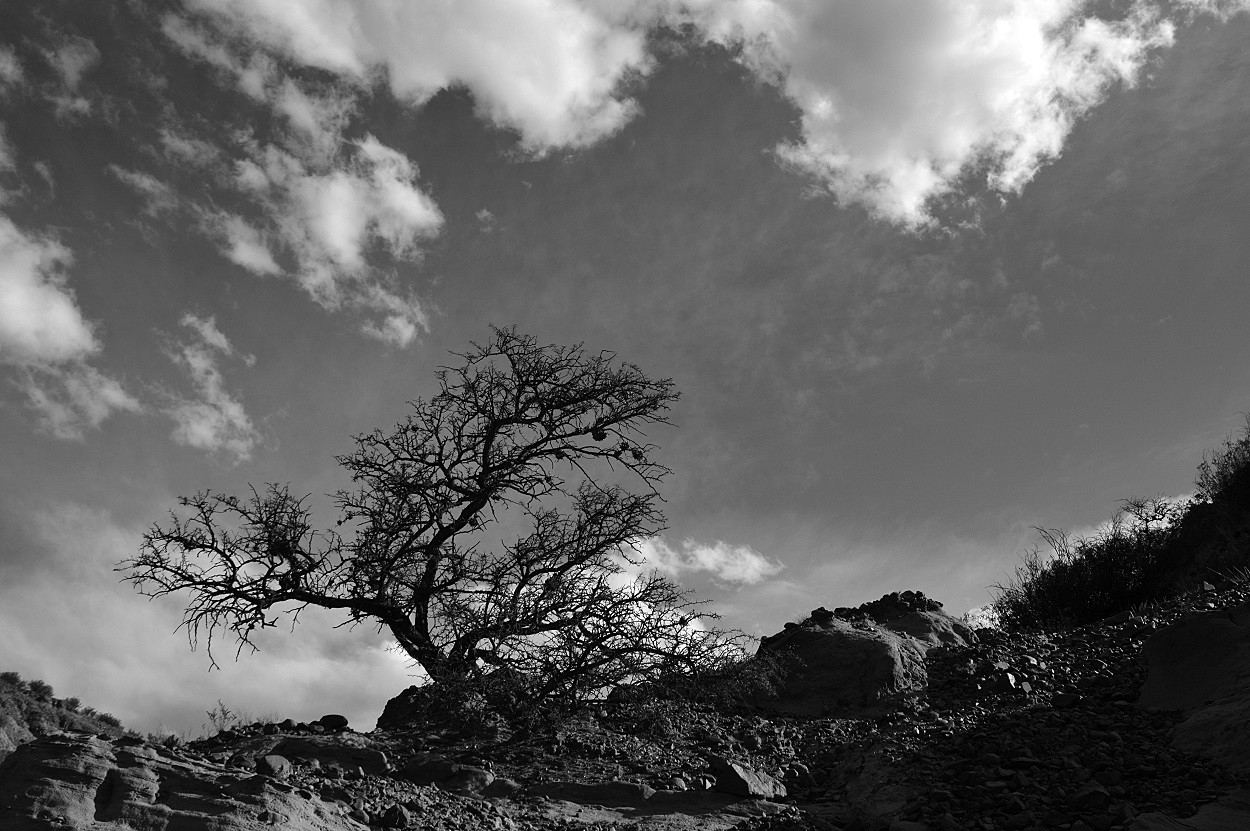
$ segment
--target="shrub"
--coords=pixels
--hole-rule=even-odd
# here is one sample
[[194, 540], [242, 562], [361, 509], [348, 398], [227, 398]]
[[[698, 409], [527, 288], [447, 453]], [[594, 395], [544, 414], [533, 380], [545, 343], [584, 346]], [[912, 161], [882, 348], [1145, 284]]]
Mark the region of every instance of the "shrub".
[[8, 671], [0, 673], [0, 682], [10, 686], [23, 687], [25, 686], [19, 673], [12, 671]]
[[1026, 552], [1011, 581], [995, 586], [999, 593], [990, 606], [1007, 631], [1050, 630], [1092, 622], [1161, 596], [1167, 590], [1167, 555], [1188, 506], [1159, 498], [1128, 500], [1106, 528], [1087, 538], [1074, 538], [1061, 531], [1037, 529], [1051, 552], [1044, 556], [1038, 547]]
[[81, 705], [81, 700], [75, 697], [71, 697], [62, 700], [62, 706], [67, 710], [74, 712], [78, 710]]
[[51, 699], [54, 694], [53, 688], [43, 680], [32, 680], [27, 683], [27, 688], [31, 694], [40, 699]]

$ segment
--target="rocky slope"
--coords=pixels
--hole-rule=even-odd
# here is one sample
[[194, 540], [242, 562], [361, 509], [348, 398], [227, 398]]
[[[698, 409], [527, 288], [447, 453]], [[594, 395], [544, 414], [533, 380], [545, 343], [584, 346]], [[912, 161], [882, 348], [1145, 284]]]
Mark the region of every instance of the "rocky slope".
[[100, 714], [88, 708], [81, 709], [77, 699], [61, 699], [53, 697], [51, 688], [41, 681], [25, 682], [14, 672], [0, 673], [0, 761], [20, 745], [64, 730], [97, 733], [117, 737], [124, 732], [119, 722], [109, 714]]
[[[357, 734], [333, 716], [314, 724], [257, 724], [182, 747], [157, 747], [132, 739], [103, 739], [75, 732], [26, 744], [0, 766], [0, 828], [165, 829], [495, 829], [875, 829], [939, 831], [1052, 828], [1067, 831], [1163, 831], [1250, 828], [1243, 791], [1250, 783], [1248, 760], [1227, 750], [1242, 745], [1227, 712], [1244, 714], [1250, 673], [1214, 672], [1213, 663], [1246, 659], [1250, 592], [1233, 585], [1147, 611], [1060, 633], [1008, 637], [994, 632], [932, 638], [910, 624], [881, 633], [888, 624], [933, 608], [865, 615], [821, 610], [786, 631], [837, 632], [845, 622], [876, 645], [895, 637], [922, 656], [923, 680], [914, 672], [856, 713], [835, 707], [830, 714], [800, 715], [744, 704], [733, 707], [623, 696], [549, 732], [523, 736], [492, 725], [416, 724]], [[1204, 644], [1222, 631], [1221, 651], [1170, 646], [1191, 664], [1156, 656], [1147, 688], [1184, 686], [1203, 667], [1215, 685], [1179, 711], [1140, 706], [1136, 700], [1147, 676], [1141, 657], [1196, 621]], [[1223, 751], [1213, 739], [1232, 729]], [[1204, 742], [1183, 741], [1197, 729]], [[1197, 753], [1214, 747], [1218, 759]]]

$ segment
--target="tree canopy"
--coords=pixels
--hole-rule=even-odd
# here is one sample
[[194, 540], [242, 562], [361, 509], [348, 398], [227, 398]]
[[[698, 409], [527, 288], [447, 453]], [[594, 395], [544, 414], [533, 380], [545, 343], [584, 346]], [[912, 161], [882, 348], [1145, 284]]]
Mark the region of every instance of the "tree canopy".
[[296, 496], [288, 485], [271, 484], [242, 498], [208, 491], [179, 499], [180, 509], [150, 528], [137, 555], [118, 567], [142, 594], [152, 597], [184, 592], [190, 597], [182, 622], [194, 647], [204, 635], [210, 649], [218, 631], [231, 633], [242, 649], [284, 612], [296, 615], [308, 605], [345, 612], [351, 622], [376, 624], [437, 683], [508, 671], [536, 699], [577, 698], [621, 681], [706, 669], [737, 656], [734, 636], [710, 627], [691, 595], [641, 562], [636, 545], [665, 527], [657, 486], [671, 472], [652, 458], [658, 448], [646, 440], [645, 428], [668, 423], [667, 412], [678, 396], [671, 379], [653, 379], [610, 352], [588, 352], [581, 346], [545, 345], [513, 328], [492, 330], [492, 339], [455, 356], [460, 361], [437, 372], [438, 394], [411, 402], [409, 414], [389, 431], [379, 429], [354, 437], [355, 449], [335, 459], [350, 475], [353, 486], [330, 495], [338, 515], [332, 527], [315, 527], [307, 496]]

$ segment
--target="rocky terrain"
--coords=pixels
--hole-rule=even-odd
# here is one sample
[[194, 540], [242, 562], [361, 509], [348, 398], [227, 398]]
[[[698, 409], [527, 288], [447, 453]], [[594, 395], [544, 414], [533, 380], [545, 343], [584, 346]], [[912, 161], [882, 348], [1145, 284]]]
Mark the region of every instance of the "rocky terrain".
[[1064, 829], [1068, 831], [1215, 831], [1250, 827], [1250, 590], [1231, 584], [1064, 632], [1010, 636], [989, 629], [973, 632], [920, 593], [894, 594], [855, 609], [820, 610], [763, 642], [760, 650], [792, 662], [778, 699], [711, 704], [626, 690], [563, 724], [527, 734], [489, 723], [414, 722], [405, 716], [405, 693], [393, 700], [377, 729], [361, 733], [333, 714], [315, 723], [258, 723], [185, 745], [67, 730], [20, 745], [0, 766], [0, 829], [325, 829], [670, 829], [959, 831], [963, 829]]

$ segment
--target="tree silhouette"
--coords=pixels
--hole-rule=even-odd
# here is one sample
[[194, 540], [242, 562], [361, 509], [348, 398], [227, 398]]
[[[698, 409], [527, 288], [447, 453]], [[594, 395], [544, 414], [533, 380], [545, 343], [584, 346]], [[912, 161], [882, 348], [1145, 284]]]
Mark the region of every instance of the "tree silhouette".
[[577, 699], [611, 684], [709, 668], [737, 655], [734, 635], [710, 628], [690, 594], [654, 572], [641, 571], [636, 544], [664, 527], [657, 486], [670, 471], [650, 458], [657, 448], [645, 440], [644, 427], [668, 423], [666, 413], [678, 395], [671, 380], [653, 380], [611, 353], [541, 344], [513, 329], [493, 329], [491, 341], [458, 355], [459, 365], [438, 370], [438, 395], [410, 403], [411, 412], [389, 432], [377, 430], [355, 437], [355, 450], [336, 459], [351, 476], [354, 488], [331, 495], [340, 515], [333, 528], [315, 530], [306, 497], [296, 497], [287, 485], [271, 485], [244, 498], [205, 492], [178, 500], [184, 510], [148, 530], [137, 556], [118, 565], [141, 594], [153, 597], [186, 591], [190, 598], [182, 623], [194, 648], [203, 633], [211, 650], [214, 634], [226, 630], [251, 649], [253, 633], [311, 605], [345, 612], [351, 622], [368, 622], [389, 630], [399, 647], [439, 683], [496, 673], [523, 680], [529, 699]]

